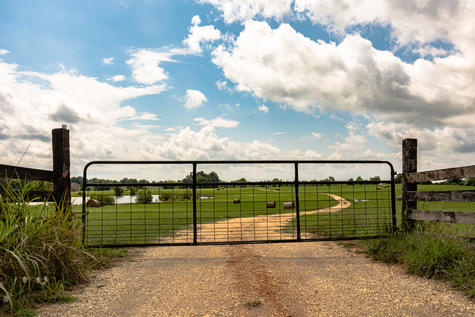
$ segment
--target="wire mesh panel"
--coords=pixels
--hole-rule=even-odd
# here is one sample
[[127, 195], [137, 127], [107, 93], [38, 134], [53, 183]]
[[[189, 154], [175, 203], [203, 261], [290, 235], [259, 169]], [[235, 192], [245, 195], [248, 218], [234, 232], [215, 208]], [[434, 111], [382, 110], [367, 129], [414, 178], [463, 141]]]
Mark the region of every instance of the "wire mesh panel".
[[357, 183], [351, 182], [335, 184], [326, 183], [300, 184], [300, 218], [302, 231], [305, 232], [305, 238], [355, 238], [376, 236], [388, 234], [393, 226], [393, 220], [391, 190], [391, 184], [364, 182]]
[[[294, 165], [295, 179], [291, 181], [274, 180], [270, 181], [213, 182], [209, 183], [198, 182], [196, 178], [197, 165], [212, 162], [177, 162], [191, 165], [192, 173], [188, 183], [178, 182], [157, 183], [101, 184], [87, 182], [87, 165], [84, 172], [82, 205], [83, 239], [85, 244], [92, 246], [173, 245], [274, 242], [316, 240], [367, 238], [385, 235], [395, 227], [394, 179], [392, 166], [388, 162], [373, 162], [373, 164], [389, 164], [390, 170], [388, 180], [358, 181], [336, 181], [332, 180], [316, 181], [300, 181], [298, 174], [299, 165], [321, 163], [321, 161], [259, 161], [260, 164], [289, 163]], [[128, 164], [123, 162], [93, 162], [88, 164]], [[238, 164], [243, 162], [216, 162], [212, 164]], [[164, 164], [164, 162], [140, 162], [140, 164]]]

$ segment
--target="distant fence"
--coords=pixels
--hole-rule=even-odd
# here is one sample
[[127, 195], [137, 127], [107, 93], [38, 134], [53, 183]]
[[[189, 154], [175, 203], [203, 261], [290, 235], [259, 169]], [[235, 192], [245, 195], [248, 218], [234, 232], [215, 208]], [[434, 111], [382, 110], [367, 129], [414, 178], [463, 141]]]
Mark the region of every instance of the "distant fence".
[[[69, 135], [69, 130], [63, 127], [64, 128], [52, 129], [52, 136], [53, 170], [45, 170], [0, 164], [0, 177], [15, 179], [45, 181], [53, 183], [53, 189], [52, 196], [55, 202], [64, 205], [71, 206], [71, 193], [70, 170], [70, 158]], [[34, 193], [45, 197], [45, 192]]]
[[455, 179], [462, 178], [475, 177], [475, 165], [460, 167], [435, 170], [421, 172], [417, 172], [417, 139], [404, 139], [402, 145], [402, 168], [403, 172], [402, 187], [402, 230], [409, 231], [414, 228], [414, 220], [464, 224], [468, 224], [475, 225], [475, 212], [436, 211], [432, 210], [417, 210], [417, 201], [459, 202], [475, 202], [475, 190], [451, 191], [417, 191], [417, 184], [429, 181], [434, 181]]

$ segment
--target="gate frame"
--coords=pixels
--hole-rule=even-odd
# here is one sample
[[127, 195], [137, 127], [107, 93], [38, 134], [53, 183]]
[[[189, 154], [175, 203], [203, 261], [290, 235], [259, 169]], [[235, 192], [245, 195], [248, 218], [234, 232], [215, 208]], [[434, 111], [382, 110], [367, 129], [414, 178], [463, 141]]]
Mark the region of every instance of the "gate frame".
[[[101, 184], [93, 183], [87, 184], [87, 171], [90, 166], [95, 165], [192, 165], [192, 184], [176, 183], [167, 183], [168, 186], [178, 186], [189, 185], [192, 187], [193, 205], [193, 243], [149, 243], [127, 244], [87, 245], [90, 247], [102, 247], [100, 248], [154, 246], [203, 245], [222, 245], [245, 244], [271, 243], [288, 242], [317, 241], [358, 240], [377, 238], [383, 236], [352, 237], [301, 239], [300, 214], [300, 209], [298, 197], [298, 190], [299, 184], [311, 184], [316, 182], [301, 182], [298, 178], [298, 168], [299, 164], [387, 164], [390, 168], [390, 181], [374, 181], [373, 183], [391, 183], [391, 207], [392, 223], [391, 232], [397, 231], [395, 186], [394, 177], [397, 174], [391, 162], [378, 160], [238, 160], [232, 160], [198, 161], [191, 160], [179, 161], [126, 161], [114, 160], [110, 161], [102, 160], [88, 162], [85, 166], [83, 172], [83, 180], [81, 188], [82, 192], [82, 241], [85, 245], [86, 229], [86, 188], [92, 186], [117, 187], [138, 186], [145, 186], [141, 183], [119, 184], [107, 183]], [[197, 174], [197, 165], [219, 165], [222, 164], [294, 164], [294, 181], [271, 182], [274, 184], [285, 184], [290, 185], [294, 184], [295, 188], [296, 208], [296, 220], [297, 238], [290, 240], [270, 240], [218, 242], [197, 242], [197, 208], [196, 204]], [[319, 181], [318, 184], [345, 184], [372, 183], [372, 181], [337, 181], [329, 182]], [[232, 183], [232, 185], [249, 185], [270, 184], [262, 181], [260, 182], [240, 182]], [[165, 184], [147, 184], [147, 186], [159, 187]], [[200, 185], [216, 185], [222, 183], [200, 183]]]

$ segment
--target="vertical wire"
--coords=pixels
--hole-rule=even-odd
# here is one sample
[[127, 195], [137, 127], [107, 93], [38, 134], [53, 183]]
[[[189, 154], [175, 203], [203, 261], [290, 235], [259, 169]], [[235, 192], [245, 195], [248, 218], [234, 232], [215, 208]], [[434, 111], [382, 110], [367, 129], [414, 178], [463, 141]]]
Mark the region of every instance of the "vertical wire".
[[172, 191], [171, 198], [171, 202], [172, 208], [171, 212], [172, 222], [172, 242], [175, 243], [175, 206], [175, 186], [173, 186]]
[[227, 211], [226, 220], [226, 224], [227, 230], [226, 228], [227, 234], [227, 239], [228, 243], [230, 239], [229, 236], [229, 191], [226, 191], [226, 213]]
[[355, 199], [355, 185], [353, 182], [352, 187], [352, 197], [353, 205], [352, 203], [353, 219], [353, 235], [356, 236], [356, 221], [355, 204], [356, 204]]
[[[319, 210], [320, 208], [320, 204], [319, 206], [320, 201], [319, 196], [319, 184], [315, 184], [316, 196], [316, 200], [317, 208], [315, 209]], [[317, 226], [316, 231], [319, 236], [321, 231], [319, 219], [320, 218], [319, 214], [321, 213], [317, 212], [316, 215], [316, 224]]]
[[381, 231], [380, 232], [379, 223], [379, 193], [377, 187], [376, 190], [376, 213], [377, 229], [379, 235]]
[[147, 240], [147, 211], [146, 207], [147, 195], [147, 188], [148, 187], [144, 186], [144, 203], [143, 201], [144, 209], [144, 244]]
[[216, 193], [214, 190], [213, 195], [214, 193], [213, 206], [213, 239], [216, 243], [216, 206], [215, 208], [217, 194]]
[[[346, 232], [344, 223], [344, 219], [343, 208], [340, 208], [340, 212], [341, 226], [341, 235], [344, 236], [345, 236], [345, 232]], [[344, 204], [343, 203], [343, 191], [342, 184], [340, 184], [340, 205]]]
[[268, 188], [266, 188], [266, 198], [265, 196], [266, 200], [266, 238], [268, 241], [268, 210], [267, 206], [268, 196]]
[[[118, 197], [116, 193], [115, 198], [115, 238], [116, 244], [118, 241], [117, 237], [118, 227], [118, 208], [117, 197]], [[120, 186], [119, 188], [121, 188]]]
[[162, 188], [163, 187], [158, 187], [158, 199], [157, 203], [158, 213], [158, 243], [162, 242], [161, 241], [161, 211], [161, 206], [162, 200], [160, 199]]
[[[102, 205], [101, 207], [101, 243], [103, 246], [104, 242], [104, 209]], [[104, 200], [104, 193], [105, 192], [101, 191], [101, 196], [103, 202]]]
[[241, 204], [242, 194], [242, 186], [244, 185], [239, 185], [239, 207], [240, 221], [240, 225], [241, 241], [243, 241], [243, 230], [242, 213], [242, 208]]
[[370, 233], [369, 232], [368, 225], [368, 216], [367, 199], [367, 185], [365, 182], [364, 187], [364, 200], [365, 216], [365, 220], [366, 234]]
[[[329, 224], [330, 234], [330, 238], [332, 238], [332, 213], [329, 209]], [[328, 209], [329, 207], [330, 209], [331, 200], [330, 200], [331, 198], [328, 194]], [[328, 193], [331, 193], [331, 184], [327, 184], [328, 188]]]

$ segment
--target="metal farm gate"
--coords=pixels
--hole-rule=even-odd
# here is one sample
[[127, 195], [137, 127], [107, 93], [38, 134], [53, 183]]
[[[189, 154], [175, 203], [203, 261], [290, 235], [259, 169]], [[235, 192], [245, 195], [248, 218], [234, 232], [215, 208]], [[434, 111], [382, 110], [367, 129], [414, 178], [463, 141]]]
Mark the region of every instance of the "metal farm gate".
[[[82, 231], [84, 245], [96, 247], [112, 247], [166, 245], [229, 244], [332, 240], [366, 239], [384, 236], [396, 228], [394, 176], [394, 169], [390, 162], [385, 161], [329, 160], [263, 160], [259, 161], [92, 161], [84, 167], [82, 190]], [[89, 182], [87, 178], [88, 168], [92, 166], [116, 165], [146, 165], [151, 168], [158, 165], [184, 165], [190, 167], [190, 182], [133, 183], [123, 184], [113, 183], [107, 184]], [[257, 164], [261, 165], [284, 164], [293, 168], [294, 181], [222, 182], [203, 183], [197, 180], [198, 166], [221, 165]], [[387, 166], [387, 178], [382, 180], [316, 181], [299, 181], [299, 168], [312, 164], [363, 164]], [[110, 199], [101, 189], [116, 187], [126, 189], [136, 194], [120, 197], [118, 193]]]

